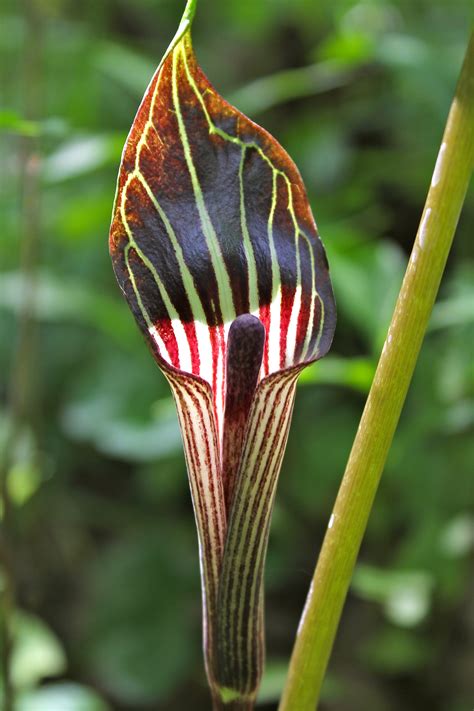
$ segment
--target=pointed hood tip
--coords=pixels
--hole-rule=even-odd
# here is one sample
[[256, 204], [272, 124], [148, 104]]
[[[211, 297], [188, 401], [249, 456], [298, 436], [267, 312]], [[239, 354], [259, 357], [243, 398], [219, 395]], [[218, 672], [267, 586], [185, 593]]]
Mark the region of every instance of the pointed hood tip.
[[162, 59], [161, 64], [163, 63], [166, 58], [184, 36], [186, 33], [190, 33], [193, 20], [196, 12], [198, 0], [188, 0], [186, 5], [177, 31]]
[[182, 21], [187, 20], [190, 26], [193, 21], [195, 14], [198, 0], [188, 0], [184, 11]]

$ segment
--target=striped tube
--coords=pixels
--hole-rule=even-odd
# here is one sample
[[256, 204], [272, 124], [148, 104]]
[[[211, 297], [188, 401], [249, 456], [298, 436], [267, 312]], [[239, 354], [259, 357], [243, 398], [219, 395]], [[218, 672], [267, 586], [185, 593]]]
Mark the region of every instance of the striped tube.
[[218, 673], [218, 686], [227, 692], [231, 690], [241, 698], [255, 698], [263, 667], [264, 649], [263, 604], [263, 574], [270, 522], [278, 477], [288, 436], [299, 368], [268, 377], [261, 383], [256, 393], [249, 421], [227, 533], [219, 591], [219, 615], [217, 627]]

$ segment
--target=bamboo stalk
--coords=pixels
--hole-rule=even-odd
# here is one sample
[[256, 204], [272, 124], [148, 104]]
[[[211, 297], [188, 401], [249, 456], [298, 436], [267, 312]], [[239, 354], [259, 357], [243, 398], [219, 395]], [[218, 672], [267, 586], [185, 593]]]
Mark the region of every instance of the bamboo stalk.
[[472, 172], [474, 160], [474, 35], [472, 33], [449, 115], [417, 235], [384, 346], [329, 523], [304, 610], [291, 659], [288, 676], [279, 711], [313, 711], [317, 706], [321, 688], [355, 563], [387, 456], [412, 377], [449, 252]]

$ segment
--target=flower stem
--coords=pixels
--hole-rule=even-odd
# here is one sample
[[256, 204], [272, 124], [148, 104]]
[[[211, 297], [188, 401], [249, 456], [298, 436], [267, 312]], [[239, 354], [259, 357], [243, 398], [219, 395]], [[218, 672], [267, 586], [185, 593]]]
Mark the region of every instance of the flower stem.
[[374, 379], [350, 455], [316, 568], [293, 651], [288, 676], [279, 711], [314, 711], [317, 705], [323, 680], [356, 560], [378, 485], [414, 370], [449, 252], [473, 168], [474, 158], [474, 33], [470, 39], [416, 239]]

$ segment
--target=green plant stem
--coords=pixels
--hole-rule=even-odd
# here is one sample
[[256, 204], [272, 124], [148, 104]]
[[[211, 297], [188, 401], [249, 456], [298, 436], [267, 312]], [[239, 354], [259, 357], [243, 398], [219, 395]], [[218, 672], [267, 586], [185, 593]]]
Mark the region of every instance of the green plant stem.
[[321, 551], [301, 621], [290, 664], [288, 676], [279, 711], [314, 711], [317, 705], [323, 680], [356, 560], [378, 485], [406, 396], [450, 249], [473, 168], [474, 158], [474, 33], [469, 43], [416, 239], [374, 379], [354, 442]]

